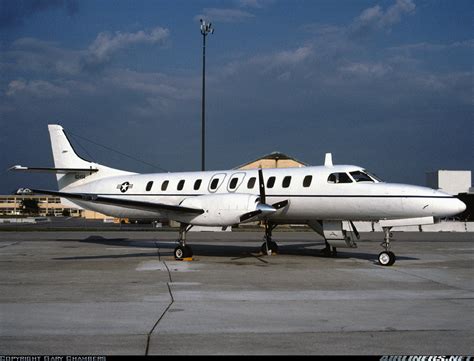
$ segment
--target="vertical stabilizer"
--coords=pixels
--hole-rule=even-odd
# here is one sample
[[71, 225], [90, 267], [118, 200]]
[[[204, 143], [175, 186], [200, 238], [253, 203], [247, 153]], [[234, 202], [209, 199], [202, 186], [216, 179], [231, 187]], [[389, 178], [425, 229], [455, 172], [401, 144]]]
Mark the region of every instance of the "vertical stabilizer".
[[[69, 186], [80, 186], [92, 181], [111, 176], [127, 174], [135, 174], [130, 172], [129, 172], [107, 167], [81, 158], [76, 152], [72, 146], [62, 126], [55, 124], [49, 124], [48, 128], [50, 135], [54, 164], [55, 168], [68, 169], [80, 169], [80, 172], [71, 171], [64, 174], [56, 174], [59, 190], [62, 190]], [[83, 169], [94, 169], [97, 171], [84, 175]]]
[[48, 125], [53, 155], [54, 162], [55, 168], [89, 168], [93, 163], [80, 157], [75, 151], [66, 135], [62, 126], [55, 124]]

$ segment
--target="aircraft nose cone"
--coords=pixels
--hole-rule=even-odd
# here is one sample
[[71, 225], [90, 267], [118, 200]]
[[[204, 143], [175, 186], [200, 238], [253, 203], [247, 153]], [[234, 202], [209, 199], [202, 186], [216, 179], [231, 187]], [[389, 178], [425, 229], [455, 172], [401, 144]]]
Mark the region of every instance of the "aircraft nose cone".
[[463, 212], [466, 208], [466, 206], [463, 202], [458, 199], [453, 197], [447, 200], [442, 208], [444, 209], [445, 216], [454, 216], [458, 214]]
[[465, 211], [466, 209], [467, 208], [465, 203], [458, 199], [456, 199], [457, 203], [456, 201], [457, 213], [461, 213]]

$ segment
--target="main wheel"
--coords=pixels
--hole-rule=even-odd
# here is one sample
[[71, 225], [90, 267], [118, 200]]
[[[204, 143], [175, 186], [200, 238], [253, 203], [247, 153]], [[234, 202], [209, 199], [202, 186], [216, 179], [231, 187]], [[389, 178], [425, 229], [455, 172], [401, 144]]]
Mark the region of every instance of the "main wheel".
[[263, 242], [262, 246], [261, 247], [261, 253], [265, 255], [270, 255], [279, 253], [278, 252], [278, 246], [276, 242], [272, 241], [268, 241], [268, 249], [267, 246], [267, 242]]
[[176, 247], [174, 251], [174, 255], [176, 260], [182, 260], [185, 258], [189, 258], [193, 256], [193, 254], [192, 250], [190, 246], [186, 245], [184, 246], [180, 245]]
[[187, 245], [185, 247], [184, 245], [185, 258], [189, 258], [193, 256], [193, 252], [191, 247]]
[[185, 248], [182, 246], [177, 246], [174, 250], [174, 255], [176, 260], [183, 260], [181, 259], [185, 258]]
[[390, 251], [388, 251], [388, 253], [390, 257], [390, 261], [389, 266], [393, 265], [395, 263], [396, 259], [396, 257], [394, 253]]
[[380, 265], [385, 266], [390, 266], [394, 264], [396, 259], [395, 255], [393, 252], [389, 251], [384, 251], [379, 254], [378, 258]]

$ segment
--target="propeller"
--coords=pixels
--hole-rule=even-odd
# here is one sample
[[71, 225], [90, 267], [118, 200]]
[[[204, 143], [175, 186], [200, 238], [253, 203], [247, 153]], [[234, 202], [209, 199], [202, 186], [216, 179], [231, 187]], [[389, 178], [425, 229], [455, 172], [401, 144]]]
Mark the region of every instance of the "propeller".
[[265, 185], [264, 183], [263, 172], [262, 168], [260, 168], [258, 169], [259, 187], [260, 199], [261, 203], [266, 203]]
[[270, 214], [288, 205], [288, 200], [281, 201], [271, 205], [266, 204], [266, 198], [265, 187], [262, 168], [259, 168], [258, 172], [259, 186], [259, 191], [260, 201], [257, 205], [255, 211], [250, 212], [243, 214], [240, 218], [240, 222], [243, 222], [247, 220], [255, 217], [261, 214]]

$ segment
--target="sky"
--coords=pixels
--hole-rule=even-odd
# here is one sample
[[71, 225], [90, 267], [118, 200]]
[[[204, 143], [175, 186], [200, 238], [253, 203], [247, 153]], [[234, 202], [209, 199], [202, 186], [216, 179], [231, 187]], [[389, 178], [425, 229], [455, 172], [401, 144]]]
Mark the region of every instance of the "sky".
[[206, 38], [206, 169], [230, 169], [274, 151], [282, 152], [311, 165], [322, 165], [325, 152], [333, 152], [333, 163], [359, 165], [377, 174], [386, 181], [425, 185], [425, 173], [439, 169], [474, 170], [474, 69], [474, 2], [439, 0], [229, 0], [225, 1], [199, 0], [116, 0], [0, 0], [0, 193], [9, 193], [21, 187], [57, 189], [54, 176], [46, 174], [19, 174], [6, 171], [12, 165], [53, 166], [47, 124], [59, 123], [65, 128], [81, 156], [112, 167], [138, 172], [181, 171], [201, 170], [201, 134], [202, 38], [199, 27], [201, 18], [211, 22], [215, 32]]

